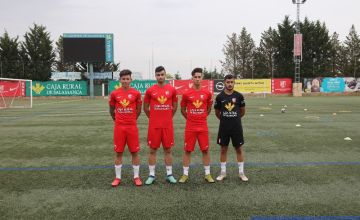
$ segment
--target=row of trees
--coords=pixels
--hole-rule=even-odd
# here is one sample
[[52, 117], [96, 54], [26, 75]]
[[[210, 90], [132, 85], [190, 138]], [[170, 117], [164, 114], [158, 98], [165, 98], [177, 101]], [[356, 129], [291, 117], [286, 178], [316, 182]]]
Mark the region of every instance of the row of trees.
[[[56, 48], [53, 47], [53, 42], [50, 38], [50, 33], [46, 31], [46, 27], [41, 25], [34, 24], [24, 36], [24, 39], [21, 43], [18, 36], [11, 38], [6, 31], [0, 38], [0, 77], [9, 78], [20, 78], [45, 81], [50, 79], [52, 71], [68, 72], [69, 71], [83, 72], [87, 70], [86, 63], [65, 63], [63, 55], [63, 38], [61, 35], [55, 44]], [[119, 67], [120, 63], [96, 63], [94, 66], [94, 72], [117, 71]]]
[[[295, 30], [295, 24], [286, 15], [282, 23], [278, 24], [276, 29], [270, 27], [262, 33], [259, 46], [256, 46], [251, 34], [243, 27], [240, 34], [233, 33], [227, 36], [227, 40], [223, 48], [225, 59], [220, 61], [224, 72], [233, 73], [239, 78], [267, 78], [272, 76], [277, 77], [294, 77], [293, 46]], [[339, 36], [335, 31], [331, 36], [325, 24], [318, 21], [311, 21], [307, 18], [300, 24], [301, 32], [303, 36], [303, 59], [301, 63], [301, 77], [334, 76], [360, 76], [360, 38], [355, 29], [353, 24], [350, 30], [345, 42], [340, 42]]]
[[[233, 73], [239, 78], [267, 78], [272, 76], [277, 77], [293, 77], [294, 73], [293, 52], [293, 36], [295, 32], [295, 23], [286, 16], [276, 29], [270, 27], [262, 33], [259, 46], [255, 45], [250, 33], [243, 27], [240, 34], [233, 33], [227, 36], [227, 40], [223, 48], [225, 59], [220, 61], [223, 68], [219, 73], [216, 69], [211, 71], [205, 70], [205, 78], [220, 78], [226, 73]], [[49, 79], [52, 71], [77, 71], [82, 72], [86, 71], [86, 63], [65, 63], [63, 57], [63, 39], [61, 35], [53, 48], [53, 42], [50, 38], [50, 33], [46, 31], [45, 26], [34, 24], [24, 36], [24, 40], [20, 42], [18, 37], [10, 37], [6, 31], [0, 38], [0, 77], [15, 78], [22, 78], [45, 81]], [[360, 38], [353, 24], [345, 41], [340, 43], [339, 36], [335, 31], [331, 36], [325, 24], [319, 21], [311, 21], [306, 17], [300, 26], [303, 37], [303, 59], [301, 65], [301, 77], [334, 76], [359, 76], [360, 70]], [[118, 71], [120, 63], [98, 63], [94, 65], [94, 72], [111, 71]], [[179, 74], [175, 74], [174, 78], [179, 78]]]

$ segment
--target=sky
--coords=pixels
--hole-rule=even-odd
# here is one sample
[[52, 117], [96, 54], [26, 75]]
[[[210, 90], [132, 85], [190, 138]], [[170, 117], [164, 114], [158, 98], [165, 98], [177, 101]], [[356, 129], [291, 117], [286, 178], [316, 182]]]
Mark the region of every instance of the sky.
[[[260, 41], [261, 33], [270, 27], [274, 28], [288, 15], [292, 21], [296, 21], [296, 7], [290, 0], [147, 0], [24, 0], [0, 0], [0, 33], [2, 36], [6, 29], [11, 37], [19, 36], [21, 41], [24, 35], [34, 23], [45, 26], [54, 42], [64, 33], [114, 33], [114, 62], [120, 62], [121, 69], [129, 69], [135, 72], [140, 72], [144, 78], [153, 78], [155, 66], [163, 65], [169, 74], [179, 73], [183, 79], [190, 78], [190, 71], [196, 67], [204, 67], [210, 70], [222, 68], [219, 61], [225, 59], [222, 50], [228, 35], [240, 32], [243, 26], [249, 31], [257, 46]], [[355, 25], [356, 31], [360, 32], [360, 0], [308, 0], [301, 6], [300, 21], [307, 17], [312, 21], [319, 20], [325, 23], [330, 33], [337, 32], [340, 36], [340, 40], [344, 41], [349, 32], [351, 25]]]

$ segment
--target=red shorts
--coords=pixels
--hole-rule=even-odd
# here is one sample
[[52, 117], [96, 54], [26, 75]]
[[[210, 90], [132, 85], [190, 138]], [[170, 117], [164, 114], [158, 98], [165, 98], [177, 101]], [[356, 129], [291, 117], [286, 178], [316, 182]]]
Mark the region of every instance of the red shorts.
[[169, 148], [173, 147], [174, 143], [174, 133], [173, 128], [150, 128], [149, 126], [148, 133], [148, 146], [153, 149], [158, 149], [160, 146], [161, 143], [164, 148]]
[[198, 143], [201, 151], [203, 151], [208, 150], [209, 146], [209, 135], [208, 131], [185, 131], [184, 150], [187, 151], [191, 152], [194, 151], [196, 140], [198, 140]]
[[114, 151], [119, 153], [123, 153], [126, 143], [131, 153], [135, 153], [139, 151], [140, 150], [139, 139], [138, 128], [135, 126], [116, 126], [115, 124], [114, 129]]

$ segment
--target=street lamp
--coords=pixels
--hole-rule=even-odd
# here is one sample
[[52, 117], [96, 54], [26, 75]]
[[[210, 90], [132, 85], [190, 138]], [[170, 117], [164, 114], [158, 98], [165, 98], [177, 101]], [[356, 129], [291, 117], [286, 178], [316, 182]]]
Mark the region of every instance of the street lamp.
[[302, 58], [302, 36], [300, 33], [300, 5], [305, 3], [307, 1], [305, 0], [292, 0], [292, 3], [297, 5], [297, 16], [296, 29], [296, 33], [294, 36], [294, 52], [295, 72], [295, 83], [300, 83], [300, 65]]

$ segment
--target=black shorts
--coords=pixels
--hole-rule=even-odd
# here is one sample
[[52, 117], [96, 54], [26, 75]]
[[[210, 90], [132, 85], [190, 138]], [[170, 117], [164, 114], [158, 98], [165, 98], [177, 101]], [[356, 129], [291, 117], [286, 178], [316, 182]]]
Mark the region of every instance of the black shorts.
[[217, 143], [221, 146], [228, 146], [231, 138], [232, 144], [235, 148], [238, 148], [244, 144], [244, 141], [243, 134], [242, 130], [229, 132], [230, 131], [222, 131], [219, 129], [217, 140]]

